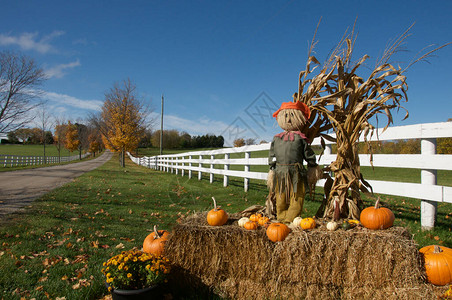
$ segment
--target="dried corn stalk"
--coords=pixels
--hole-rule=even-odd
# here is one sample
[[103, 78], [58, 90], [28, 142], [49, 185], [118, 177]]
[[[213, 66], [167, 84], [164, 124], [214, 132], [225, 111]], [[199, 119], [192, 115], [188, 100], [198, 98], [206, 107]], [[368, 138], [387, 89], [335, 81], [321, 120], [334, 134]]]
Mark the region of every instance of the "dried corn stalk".
[[[404, 74], [407, 68], [403, 69], [392, 65], [387, 62], [407, 37], [411, 27], [403, 34], [387, 49], [369, 76], [364, 79], [356, 74], [370, 56], [365, 55], [356, 62], [351, 61], [355, 39], [354, 30], [349, 34], [345, 33], [342, 39], [323, 65], [311, 54], [315, 45], [314, 38], [309, 51], [306, 69], [300, 72], [298, 92], [294, 94], [294, 101], [302, 101], [310, 107], [312, 113], [309, 121], [303, 130], [311, 141], [316, 137], [331, 139], [326, 133], [332, 129], [336, 133], [337, 153], [337, 159], [327, 168], [334, 173], [334, 181], [331, 187], [326, 192], [326, 197], [318, 214], [329, 218], [333, 217], [334, 207], [333, 198], [339, 198], [340, 216], [358, 219], [362, 205], [359, 191], [368, 192], [368, 183], [364, 180], [360, 171], [360, 164], [358, 154], [358, 140], [362, 133], [365, 137], [375, 129], [368, 121], [380, 114], [388, 118], [384, 130], [392, 123], [392, 110], [404, 109], [406, 112], [405, 119], [409, 113], [400, 105], [408, 100], [406, 92], [408, 88]], [[446, 44], [420, 57], [408, 66], [423, 59]], [[367, 142], [370, 150], [370, 142]]]

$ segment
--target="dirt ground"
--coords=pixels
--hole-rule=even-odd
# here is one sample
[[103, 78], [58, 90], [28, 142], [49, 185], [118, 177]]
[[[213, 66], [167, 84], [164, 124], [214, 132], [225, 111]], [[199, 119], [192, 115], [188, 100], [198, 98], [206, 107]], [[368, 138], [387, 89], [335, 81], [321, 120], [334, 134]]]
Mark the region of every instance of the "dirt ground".
[[31, 202], [46, 193], [71, 181], [75, 178], [102, 165], [112, 157], [112, 153], [106, 150], [102, 155], [95, 159], [90, 160], [77, 163], [32, 169], [12, 171], [8, 172], [0, 172], [0, 219], [5, 218], [9, 214], [18, 211], [31, 204]]

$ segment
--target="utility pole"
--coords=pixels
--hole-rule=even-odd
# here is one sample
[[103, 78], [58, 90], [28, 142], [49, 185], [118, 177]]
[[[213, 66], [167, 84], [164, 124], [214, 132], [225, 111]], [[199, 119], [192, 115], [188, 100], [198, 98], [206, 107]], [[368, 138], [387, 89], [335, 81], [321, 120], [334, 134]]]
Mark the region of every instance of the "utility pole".
[[160, 140], [160, 155], [162, 155], [163, 147], [163, 122], [164, 104], [164, 98], [162, 93], [161, 106], [161, 117]]

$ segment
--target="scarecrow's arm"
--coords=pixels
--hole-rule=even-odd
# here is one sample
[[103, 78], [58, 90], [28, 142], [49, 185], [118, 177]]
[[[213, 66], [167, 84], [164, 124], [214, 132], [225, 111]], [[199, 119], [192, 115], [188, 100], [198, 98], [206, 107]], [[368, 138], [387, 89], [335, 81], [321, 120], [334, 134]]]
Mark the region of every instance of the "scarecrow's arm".
[[271, 146], [269, 152], [268, 165], [269, 163], [270, 169], [275, 169], [276, 165], [276, 159], [274, 151], [274, 141], [272, 141]]

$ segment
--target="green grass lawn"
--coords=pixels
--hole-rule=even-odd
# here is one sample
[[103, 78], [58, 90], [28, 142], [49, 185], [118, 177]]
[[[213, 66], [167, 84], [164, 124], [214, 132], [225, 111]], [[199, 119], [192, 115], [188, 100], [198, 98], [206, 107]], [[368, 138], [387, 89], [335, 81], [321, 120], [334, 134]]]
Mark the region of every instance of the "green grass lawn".
[[[251, 181], [250, 190], [247, 194], [243, 190], [243, 179], [230, 179], [230, 187], [222, 188], [223, 180], [219, 175], [211, 185], [205, 175], [201, 181], [178, 175], [151, 170], [138, 166], [127, 160], [126, 168], [119, 168], [116, 155], [102, 167], [83, 175], [72, 182], [49, 193], [33, 203], [25, 212], [0, 220], [0, 299], [36, 298], [43, 299], [61, 297], [68, 299], [98, 299], [107, 294], [101, 271], [103, 261], [120, 252], [135, 247], [141, 248], [143, 241], [155, 224], [161, 229], [171, 230], [177, 219], [199, 211], [205, 211], [212, 208], [211, 196], [214, 196], [222, 207], [230, 213], [238, 212], [254, 204], [264, 205], [267, 190], [262, 181]], [[432, 232], [421, 232], [420, 227], [420, 200], [397, 197], [382, 196], [383, 205], [392, 209], [396, 216], [395, 225], [409, 227], [419, 247], [430, 244], [439, 244], [452, 247], [451, 222], [452, 218], [452, 204], [439, 203], [437, 227]], [[303, 216], [313, 216], [320, 205], [321, 189], [317, 189], [316, 201], [305, 200]], [[373, 199], [364, 198], [366, 206], [372, 205]]]
[[[44, 152], [44, 148], [43, 145], [32, 145], [10, 144], [0, 144], [0, 154], [5, 155], [31, 156], [43, 156]], [[46, 150], [46, 156], [58, 156], [57, 148], [53, 145], [46, 145], [45, 152]], [[75, 152], [70, 152], [66, 149], [61, 149], [61, 156], [68, 156], [77, 155], [79, 151]]]

